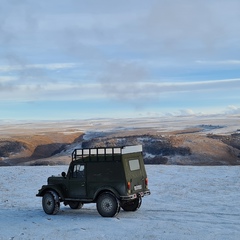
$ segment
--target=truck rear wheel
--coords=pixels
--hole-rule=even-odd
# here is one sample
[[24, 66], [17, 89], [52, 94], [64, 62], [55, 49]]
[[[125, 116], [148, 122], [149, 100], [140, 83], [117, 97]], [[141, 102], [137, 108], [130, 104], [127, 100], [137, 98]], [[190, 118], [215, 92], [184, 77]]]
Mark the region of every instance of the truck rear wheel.
[[142, 199], [143, 198], [139, 197], [135, 199], [130, 201], [124, 202], [121, 203], [121, 206], [124, 211], [135, 211], [139, 209], [141, 205], [142, 201]]
[[57, 193], [53, 191], [47, 191], [44, 195], [42, 199], [42, 205], [43, 209], [46, 214], [53, 215], [57, 214], [60, 208], [60, 206], [59, 197]]
[[97, 200], [97, 209], [99, 213], [102, 217], [112, 217], [116, 216], [119, 212], [120, 211], [120, 207], [119, 200], [111, 193], [104, 193], [100, 195]]

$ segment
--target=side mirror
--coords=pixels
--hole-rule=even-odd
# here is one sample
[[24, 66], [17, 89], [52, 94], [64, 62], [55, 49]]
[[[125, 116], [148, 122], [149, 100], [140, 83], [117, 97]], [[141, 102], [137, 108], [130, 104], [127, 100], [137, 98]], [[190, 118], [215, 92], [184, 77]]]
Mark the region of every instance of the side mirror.
[[66, 177], [66, 173], [64, 172], [63, 171], [61, 175], [63, 175], [61, 176], [65, 178]]

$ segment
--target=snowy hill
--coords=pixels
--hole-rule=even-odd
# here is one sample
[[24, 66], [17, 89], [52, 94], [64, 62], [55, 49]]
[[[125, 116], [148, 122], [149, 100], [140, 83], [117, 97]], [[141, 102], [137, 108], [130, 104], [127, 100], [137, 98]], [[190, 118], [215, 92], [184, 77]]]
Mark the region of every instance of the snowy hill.
[[68, 166], [64, 166], [12, 167], [0, 167], [0, 221], [1, 227], [0, 240], [13, 239], [19, 240], [34, 239], [44, 239], [48, 240], [63, 239], [97, 239], [102, 240], [111, 239], [185, 239], [239, 239], [240, 233], [240, 190], [240, 166], [197, 167], [193, 166], [182, 166], [146, 165], [149, 181], [149, 185], [152, 194], [144, 198], [141, 208], [136, 212], [127, 212], [121, 211], [116, 218], [104, 218], [99, 215], [94, 204], [84, 205], [82, 210], [73, 210], [62, 205], [59, 214], [54, 216], [45, 214], [42, 209], [41, 198], [34, 197], [38, 190], [46, 181], [48, 176], [55, 175], [67, 170]]

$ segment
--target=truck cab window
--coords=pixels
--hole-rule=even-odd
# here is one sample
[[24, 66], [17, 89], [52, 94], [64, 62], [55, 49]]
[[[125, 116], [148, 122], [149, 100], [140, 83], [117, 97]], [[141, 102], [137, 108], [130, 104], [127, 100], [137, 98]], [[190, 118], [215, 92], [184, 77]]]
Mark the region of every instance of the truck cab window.
[[84, 165], [79, 164], [75, 164], [77, 165], [74, 165], [73, 170], [73, 176], [71, 177], [76, 178], [84, 178]]

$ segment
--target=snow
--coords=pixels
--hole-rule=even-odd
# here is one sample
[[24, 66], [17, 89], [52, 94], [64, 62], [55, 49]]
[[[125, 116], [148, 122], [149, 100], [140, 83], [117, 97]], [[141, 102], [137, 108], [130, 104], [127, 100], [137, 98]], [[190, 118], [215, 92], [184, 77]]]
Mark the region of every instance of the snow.
[[146, 152], [145, 153], [144, 157], [147, 158], [153, 158], [157, 156]]
[[126, 212], [122, 211], [114, 218], [104, 218], [99, 215], [94, 204], [87, 204], [80, 210], [73, 210], [61, 204], [61, 209], [58, 215], [47, 215], [42, 211], [41, 198], [35, 196], [38, 190], [46, 181], [48, 176], [59, 174], [63, 171], [67, 171], [68, 166], [6, 167], [0, 167], [0, 239], [70, 239], [167, 239], [239, 239], [240, 233], [240, 166], [199, 167], [189, 166], [146, 165], [149, 181], [149, 186], [151, 190], [151, 195], [143, 198], [142, 208], [135, 212]]

